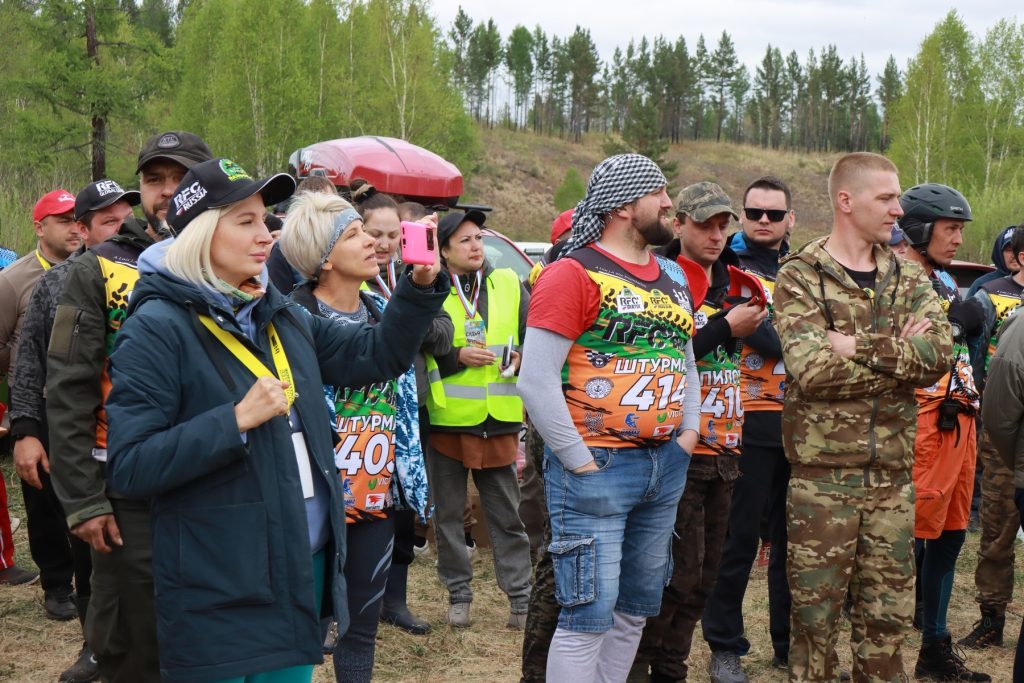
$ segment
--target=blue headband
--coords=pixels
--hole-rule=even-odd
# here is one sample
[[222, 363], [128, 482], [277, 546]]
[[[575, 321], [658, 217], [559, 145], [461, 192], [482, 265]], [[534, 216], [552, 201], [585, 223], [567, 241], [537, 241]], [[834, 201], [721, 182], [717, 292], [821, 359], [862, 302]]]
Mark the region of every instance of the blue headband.
[[357, 211], [351, 208], [347, 208], [336, 215], [333, 220], [333, 231], [330, 239], [321, 258], [320, 263], [314, 274], [314, 279], [318, 279], [321, 271], [328, 260], [333, 249], [341, 235], [350, 224], [356, 220], [363, 220]]

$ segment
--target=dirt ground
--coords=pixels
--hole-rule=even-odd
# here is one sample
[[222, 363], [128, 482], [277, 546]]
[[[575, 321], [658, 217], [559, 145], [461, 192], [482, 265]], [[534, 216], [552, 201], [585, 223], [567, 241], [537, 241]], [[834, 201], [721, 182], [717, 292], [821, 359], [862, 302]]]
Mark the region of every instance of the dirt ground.
[[[496, 585], [491, 558], [483, 548], [475, 562], [473, 627], [457, 631], [443, 624], [447, 606], [446, 593], [436, 577], [432, 553], [418, 559], [411, 568], [409, 598], [415, 612], [434, 623], [434, 631], [426, 637], [412, 636], [383, 624], [378, 635], [375, 679], [381, 681], [434, 682], [518, 682], [522, 634], [504, 628], [509, 604]], [[21, 683], [51, 683], [73, 661], [81, 645], [78, 621], [57, 623], [44, 618], [41, 589], [36, 585], [23, 587], [0, 587], [0, 680]], [[772, 650], [768, 634], [767, 597], [764, 568], [755, 568], [746, 597], [747, 633], [753, 649], [742, 661], [752, 681], [786, 681], [786, 673], [770, 668]], [[973, 577], [979, 534], [971, 533], [960, 559], [949, 614], [950, 627], [955, 639], [966, 635], [979, 615], [974, 599]], [[1013, 653], [1024, 607], [1020, 602], [1010, 605], [1005, 634], [1005, 647], [968, 653], [968, 663], [992, 675], [994, 682], [1009, 682], [1012, 678]], [[691, 681], [707, 681], [706, 665], [710, 654], [697, 629], [691, 662]], [[24, 519], [19, 485], [12, 478], [10, 460], [3, 462], [2, 472], [6, 477], [12, 515]], [[30, 567], [24, 524], [15, 534], [18, 562]], [[849, 625], [844, 619], [838, 654], [845, 667], [850, 667]], [[908, 673], [912, 673], [920, 638], [916, 632], [908, 639], [904, 656]], [[335, 680], [330, 662], [318, 667], [314, 680], [323, 683]], [[1024, 577], [1018, 572], [1016, 597], [1024, 596]]]

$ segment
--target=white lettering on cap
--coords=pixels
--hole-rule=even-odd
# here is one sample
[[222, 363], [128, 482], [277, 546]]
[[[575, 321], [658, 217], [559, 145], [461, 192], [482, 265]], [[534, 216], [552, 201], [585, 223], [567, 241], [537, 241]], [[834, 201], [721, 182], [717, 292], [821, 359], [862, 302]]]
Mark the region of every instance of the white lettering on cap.
[[176, 134], [172, 133], [167, 133], [159, 138], [157, 142], [157, 147], [163, 149], [173, 148], [181, 145], [180, 140]]
[[122, 189], [117, 182], [110, 180], [97, 182], [95, 186], [98, 193], [101, 197], [113, 193], [123, 193]]
[[197, 181], [185, 188], [178, 194], [173, 197], [176, 209], [176, 215], [181, 215], [191, 208], [207, 195], [207, 189]]

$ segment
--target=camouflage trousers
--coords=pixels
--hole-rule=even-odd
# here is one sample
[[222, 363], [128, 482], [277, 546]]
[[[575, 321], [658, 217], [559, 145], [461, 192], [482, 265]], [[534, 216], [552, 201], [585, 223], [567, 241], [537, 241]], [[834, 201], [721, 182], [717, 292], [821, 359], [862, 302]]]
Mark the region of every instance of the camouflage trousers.
[[[686, 680], [688, 672], [688, 662], [695, 625], [701, 618], [707, 599], [715, 584], [729, 522], [732, 494], [736, 481], [725, 481], [721, 478], [701, 479], [689, 475], [679, 504], [672, 545], [674, 567], [671, 579], [663, 594], [660, 615], [647, 621], [637, 655], [637, 661], [650, 664], [652, 673], [673, 680]], [[691, 461], [691, 475], [694, 468]]]
[[981, 517], [982, 527], [975, 578], [978, 604], [1004, 611], [1012, 598], [1014, 581], [1015, 543], [1020, 520], [1014, 501], [1015, 488], [1012, 473], [992, 445], [983, 430], [979, 445], [979, 457], [983, 463]]
[[901, 646], [911, 627], [914, 605], [914, 571], [913, 534], [915, 510], [910, 472], [890, 472], [870, 470], [818, 470], [811, 479], [794, 467], [787, 498], [789, 543], [788, 566], [792, 603], [792, 627], [789, 660], [791, 681], [839, 681], [836, 647], [841, 607], [849, 591], [853, 602], [851, 613], [854, 681], [886, 681], [905, 680]]
[[[521, 682], [545, 682], [549, 647], [556, 628], [561, 608], [555, 597], [555, 583], [552, 558], [548, 550], [551, 540], [551, 530], [544, 497], [543, 474], [544, 442], [532, 426], [528, 426], [526, 441], [526, 465], [524, 469], [524, 489], [527, 478], [526, 470], [528, 466], [540, 483], [532, 498], [532, 502], [540, 506], [542, 514], [537, 520], [541, 525], [542, 537], [535, 556], [539, 558], [534, 569], [533, 584], [524, 631]], [[533, 547], [535, 538], [528, 524], [527, 528]], [[522, 516], [523, 506], [521, 502], [520, 509]], [[527, 496], [524, 491], [523, 503]]]

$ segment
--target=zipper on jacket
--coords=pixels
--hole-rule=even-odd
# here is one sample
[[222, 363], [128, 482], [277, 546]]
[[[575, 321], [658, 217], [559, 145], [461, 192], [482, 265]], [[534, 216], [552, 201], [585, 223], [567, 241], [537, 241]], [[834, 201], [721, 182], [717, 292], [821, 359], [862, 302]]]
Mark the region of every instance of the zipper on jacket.
[[83, 314], [83, 310], [79, 309], [75, 312], [74, 325], [72, 331], [71, 339], [68, 346], [68, 350], [66, 358], [66, 362], [71, 363], [73, 360], [77, 346], [80, 330], [80, 320]]
[[[872, 410], [869, 424], [870, 434], [869, 438], [870, 448], [870, 454], [868, 468], [872, 467], [875, 463], [877, 459], [877, 446], [875, 428], [880, 405], [879, 398], [876, 396], [872, 398]], [[878, 290], [870, 300], [872, 314], [871, 318], [872, 320], [871, 329], [872, 333], [877, 333], [878, 327], [878, 302], [881, 297], [881, 290]], [[894, 286], [898, 287], [898, 281], [899, 275], [897, 270], [897, 279]], [[883, 282], [882, 291], [887, 283]], [[869, 476], [866, 471], [866, 476]]]

